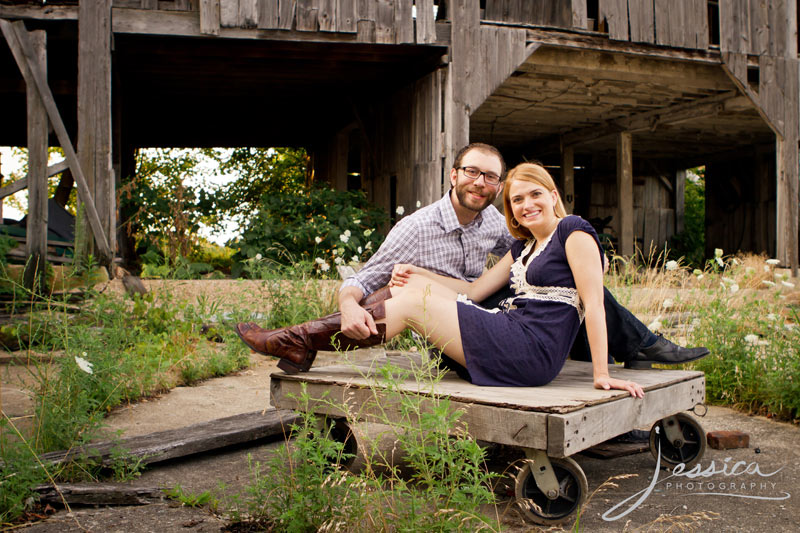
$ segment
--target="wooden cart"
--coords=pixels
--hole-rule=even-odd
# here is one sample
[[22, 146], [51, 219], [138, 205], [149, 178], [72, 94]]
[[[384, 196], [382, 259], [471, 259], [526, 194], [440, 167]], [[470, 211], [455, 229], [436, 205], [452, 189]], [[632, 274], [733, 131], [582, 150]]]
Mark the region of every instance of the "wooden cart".
[[[671, 370], [627, 370], [618, 366], [609, 366], [612, 377], [638, 381], [646, 392], [644, 399], [634, 399], [626, 392], [593, 389], [591, 363], [568, 361], [555, 381], [543, 387], [485, 387], [473, 385], [448, 372], [434, 386], [421, 384], [411, 376], [399, 381], [399, 390], [429, 398], [439, 395], [447, 395], [453, 408], [464, 410], [460, 421], [465, 421], [470, 434], [476, 439], [521, 448], [529, 459], [517, 477], [515, 491], [526, 518], [538, 524], [552, 524], [564, 521], [585, 501], [588, 491], [586, 476], [578, 464], [569, 456], [638, 427], [651, 426], [650, 447], [656, 457], [660, 448], [661, 463], [692, 465], [700, 460], [705, 449], [705, 433], [694, 417], [682, 412], [704, 403], [705, 383], [703, 372]], [[336, 426], [341, 428], [345, 418], [371, 421], [377, 408], [391, 418], [394, 403], [382, 387], [377, 371], [389, 362], [401, 371], [420, 364], [420, 355], [401, 352], [388, 352], [383, 356], [362, 362], [313, 368], [309, 372], [292, 375], [277, 373], [271, 375], [271, 402], [276, 408], [305, 409], [325, 417], [340, 419]], [[304, 407], [298, 399], [304, 383], [310, 401]], [[352, 452], [357, 446], [350, 432], [348, 444]]]

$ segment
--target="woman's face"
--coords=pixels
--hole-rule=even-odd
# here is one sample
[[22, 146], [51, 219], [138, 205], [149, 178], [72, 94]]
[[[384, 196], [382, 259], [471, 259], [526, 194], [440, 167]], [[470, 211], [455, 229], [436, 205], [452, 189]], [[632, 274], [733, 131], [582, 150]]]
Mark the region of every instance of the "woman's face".
[[512, 211], [514, 217], [520, 225], [528, 229], [533, 233], [539, 233], [550, 229], [556, 217], [554, 208], [557, 198], [554, 191], [548, 191], [544, 186], [530, 181], [514, 180], [509, 185], [509, 198]]

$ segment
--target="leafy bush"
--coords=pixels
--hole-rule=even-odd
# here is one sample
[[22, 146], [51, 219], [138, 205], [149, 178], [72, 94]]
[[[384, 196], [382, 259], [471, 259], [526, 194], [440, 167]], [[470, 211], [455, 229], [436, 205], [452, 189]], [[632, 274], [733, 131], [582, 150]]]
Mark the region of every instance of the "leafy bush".
[[239, 267], [234, 267], [233, 274], [237, 276], [244, 270], [243, 261], [250, 259], [265, 259], [281, 264], [289, 264], [293, 261], [313, 260], [317, 271], [324, 276], [332, 266], [361, 261], [371, 254], [381, 244], [383, 237], [375, 230], [388, 220], [384, 210], [370, 205], [362, 191], [343, 192], [321, 187], [311, 187], [292, 191], [278, 192], [261, 197], [260, 209], [247, 226], [240, 241], [231, 246], [239, 251], [233, 257]]
[[684, 262], [692, 266], [702, 268], [704, 264], [705, 252], [705, 168], [698, 168], [687, 172], [684, 199], [684, 230], [671, 238], [669, 245], [671, 259], [684, 258]]

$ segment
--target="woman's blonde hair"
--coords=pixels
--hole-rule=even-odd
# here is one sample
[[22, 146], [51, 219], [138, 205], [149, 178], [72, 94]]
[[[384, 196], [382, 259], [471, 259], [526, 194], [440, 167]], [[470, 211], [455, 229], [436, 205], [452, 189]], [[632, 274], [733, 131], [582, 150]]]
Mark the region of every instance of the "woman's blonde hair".
[[513, 181], [528, 181], [539, 185], [550, 191], [556, 191], [557, 196], [557, 200], [554, 211], [557, 218], [565, 218], [567, 214], [560, 195], [557, 190], [554, 180], [544, 167], [538, 164], [532, 163], [523, 163], [518, 165], [509, 171], [503, 191], [503, 199], [506, 222], [510, 232], [515, 238], [525, 240], [533, 238], [530, 230], [518, 224], [514, 217], [510, 202], [510, 187]]

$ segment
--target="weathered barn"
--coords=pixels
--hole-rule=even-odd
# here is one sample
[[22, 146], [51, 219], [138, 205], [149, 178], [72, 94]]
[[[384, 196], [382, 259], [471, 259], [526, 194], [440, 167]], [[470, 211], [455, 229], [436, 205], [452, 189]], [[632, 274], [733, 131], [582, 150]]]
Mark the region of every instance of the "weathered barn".
[[707, 246], [769, 253], [798, 271], [798, 62], [797, 1], [785, 0], [147, 0], [40, 1], [0, 0], [0, 23], [8, 46], [0, 48], [0, 145], [26, 145], [31, 149], [29, 251], [43, 254], [41, 234], [47, 143], [64, 146], [71, 139], [78, 153], [70, 162], [101, 257], [117, 254], [115, 190], [133, 170], [133, 151], [138, 147], [267, 146], [294, 145], [307, 147], [312, 154], [315, 174], [341, 188], [365, 188], [375, 202], [388, 208], [431, 203], [442, 194], [455, 150], [472, 140], [498, 145], [511, 163], [537, 158], [554, 170], [570, 208], [586, 217], [612, 216], [610, 229], [622, 254], [662, 243], [682, 228], [684, 170], [700, 165], [707, 167]]

